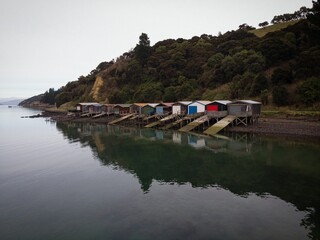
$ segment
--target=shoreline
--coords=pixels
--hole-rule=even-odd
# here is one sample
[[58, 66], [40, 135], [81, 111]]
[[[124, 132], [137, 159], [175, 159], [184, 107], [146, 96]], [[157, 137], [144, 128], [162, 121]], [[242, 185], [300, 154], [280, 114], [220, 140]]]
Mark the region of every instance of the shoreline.
[[[318, 118], [302, 117], [281, 118], [277, 117], [260, 117], [257, 123], [252, 125], [244, 126], [243, 125], [230, 127], [226, 129], [227, 132], [244, 133], [248, 133], [271, 136], [279, 136], [297, 138], [297, 137], [310, 138], [315, 138], [320, 141], [320, 121]], [[43, 111], [42, 115], [36, 117], [46, 117], [50, 118], [55, 121], [85, 123], [107, 124], [118, 117], [103, 117], [95, 119], [89, 118], [84, 118], [69, 116], [62, 112]]]

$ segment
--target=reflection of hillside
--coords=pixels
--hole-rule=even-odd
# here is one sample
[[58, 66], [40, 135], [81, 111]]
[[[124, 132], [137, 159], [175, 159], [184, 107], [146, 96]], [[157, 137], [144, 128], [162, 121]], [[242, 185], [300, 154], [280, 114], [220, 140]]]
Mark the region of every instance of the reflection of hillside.
[[[286, 145], [275, 142], [263, 141], [252, 144], [246, 141], [241, 142], [209, 138], [200, 138], [175, 132], [158, 132], [151, 129], [126, 128], [106, 126], [100, 129], [87, 130], [93, 127], [72, 126], [57, 122], [58, 127], [68, 139], [79, 141], [85, 145], [89, 144], [101, 162], [105, 165], [114, 165], [137, 176], [144, 192], [148, 192], [154, 180], [166, 183], [184, 184], [189, 183], [194, 187], [203, 187], [218, 186], [231, 191], [235, 194], [245, 196], [252, 192], [262, 196], [268, 194], [275, 196], [292, 203], [300, 210], [310, 211], [310, 216], [302, 223], [311, 228], [314, 223], [313, 236], [319, 236], [318, 230], [320, 226], [319, 214], [320, 204], [320, 178], [319, 174], [320, 162], [313, 157], [319, 153], [317, 149], [295, 146], [288, 149]], [[251, 153], [249, 154], [239, 154], [237, 153]]]

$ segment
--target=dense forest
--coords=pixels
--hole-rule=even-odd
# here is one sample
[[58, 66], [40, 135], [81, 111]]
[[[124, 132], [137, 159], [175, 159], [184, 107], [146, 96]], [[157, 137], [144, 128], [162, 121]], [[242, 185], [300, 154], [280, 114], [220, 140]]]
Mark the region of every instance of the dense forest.
[[[287, 27], [277, 31], [271, 31], [262, 37], [257, 36], [254, 29], [246, 24], [241, 24], [238, 30], [228, 32], [214, 36], [205, 34], [188, 39], [167, 39], [150, 46], [150, 41], [146, 32], [140, 35], [138, 44], [130, 51], [109, 62], [102, 62], [86, 76], [81, 76], [75, 81], [70, 82], [58, 90], [50, 89], [43, 95], [41, 101], [59, 106], [68, 103], [72, 106], [79, 102], [90, 101], [109, 103], [158, 102], [171, 102], [181, 100], [188, 100], [243, 99], [250, 98], [260, 101], [264, 104], [273, 104], [279, 106], [288, 105], [298, 107], [319, 107], [320, 93], [320, 2], [316, 0], [311, 9], [302, 8], [293, 14], [286, 14], [274, 17], [272, 23], [276, 24], [288, 21], [296, 21]], [[258, 24], [268, 30], [268, 22]]]

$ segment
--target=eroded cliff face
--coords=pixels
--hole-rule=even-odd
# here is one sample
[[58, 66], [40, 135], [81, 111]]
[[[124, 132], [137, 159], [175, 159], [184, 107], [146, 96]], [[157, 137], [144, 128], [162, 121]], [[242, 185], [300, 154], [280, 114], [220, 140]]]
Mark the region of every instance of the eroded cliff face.
[[105, 101], [102, 99], [104, 94], [103, 93], [102, 89], [104, 85], [104, 81], [101, 75], [98, 75], [96, 78], [95, 82], [90, 93], [90, 97], [91, 96], [93, 100], [98, 101], [102, 101], [100, 100]]
[[109, 103], [110, 97], [114, 95], [115, 93], [119, 91], [119, 83], [116, 76], [117, 75], [121, 72], [125, 72], [127, 68], [128, 64], [126, 60], [124, 59], [120, 59], [109, 67], [98, 74], [97, 75], [95, 79], [95, 82], [91, 90], [89, 95], [91, 99], [98, 102]]

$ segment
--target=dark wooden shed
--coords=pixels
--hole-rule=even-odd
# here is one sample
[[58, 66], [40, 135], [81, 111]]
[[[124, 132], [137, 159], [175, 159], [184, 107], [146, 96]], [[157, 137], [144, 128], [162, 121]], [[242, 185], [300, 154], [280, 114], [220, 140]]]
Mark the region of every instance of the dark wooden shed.
[[231, 115], [242, 117], [253, 116], [251, 117], [256, 117], [260, 116], [261, 112], [261, 103], [259, 102], [254, 101], [250, 100], [239, 100], [235, 101], [232, 101], [234, 102], [228, 104], [228, 114]]
[[129, 114], [131, 112], [131, 108], [132, 104], [116, 104], [113, 109], [114, 109], [114, 113], [117, 114]]

